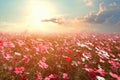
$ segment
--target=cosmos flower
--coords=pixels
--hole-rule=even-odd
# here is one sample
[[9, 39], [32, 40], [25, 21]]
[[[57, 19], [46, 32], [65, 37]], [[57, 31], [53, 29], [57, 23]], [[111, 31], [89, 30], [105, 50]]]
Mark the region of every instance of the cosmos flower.
[[67, 73], [63, 73], [63, 79], [68, 80], [69, 78]]
[[72, 58], [70, 57], [66, 57], [65, 60], [69, 62], [73, 61], [72, 60]]
[[4, 42], [0, 41], [0, 47], [3, 46], [3, 43]]
[[24, 55], [22, 59], [22, 61], [26, 62], [24, 63], [29, 63], [29, 62], [31, 59], [31, 57], [26, 55]]
[[17, 52], [13, 53], [18, 56], [21, 56], [21, 53]]
[[18, 40], [17, 42], [20, 47], [26, 44], [25, 43], [23, 40], [22, 40]]
[[[0, 61], [1, 65], [0, 69], [4, 74], [0, 74], [0, 76], [4, 76], [5, 74], [6, 79], [9, 79], [9, 77], [16, 79], [15, 78], [22, 80], [27, 80], [33, 78], [33, 77], [37, 79], [34, 80], [59, 80], [57, 79], [69, 80], [71, 77], [74, 80], [75, 76], [68, 73], [73, 71], [73, 70], [77, 71], [81, 71], [83, 75], [82, 77], [86, 77], [86, 79], [97, 80], [106, 80], [111, 78], [116, 80], [120, 80], [119, 72], [120, 62], [119, 64], [120, 58], [120, 50], [119, 46], [120, 40], [118, 40], [119, 38], [115, 40], [111, 38], [112, 36], [108, 39], [108, 36], [102, 37], [101, 36], [97, 34], [79, 35], [71, 35], [63, 36], [61, 39], [61, 35], [56, 36], [59, 38], [54, 38], [49, 37], [49, 39], [44, 36], [44, 39], [40, 40], [41, 39], [41, 35], [39, 40], [39, 38], [38, 37], [34, 38], [33, 36], [29, 34], [24, 37], [21, 38], [21, 34], [19, 38], [16, 37], [11, 40], [10, 41], [9, 37], [0, 38]], [[3, 72], [7, 70], [7, 73]], [[21, 67], [16, 67], [16, 66], [20, 66]], [[96, 37], [91, 37], [94, 36]], [[74, 41], [73, 39], [74, 36]], [[78, 73], [77, 76], [79, 75]]]
[[77, 54], [79, 57], [83, 57], [82, 53], [81, 52], [77, 52]]
[[12, 58], [14, 57], [12, 56], [11, 55], [11, 54], [7, 52], [8, 53], [2, 53], [3, 57], [7, 60], [11, 59]]
[[120, 76], [118, 76], [118, 75], [111, 72], [109, 72], [110, 76], [113, 76], [111, 77], [118, 79], [116, 80], [120, 80]]
[[97, 76], [97, 80], [105, 80], [105, 78], [100, 76]]
[[49, 78], [53, 79], [58, 78], [58, 75], [56, 74], [51, 74], [50, 73]]
[[23, 75], [20, 80], [28, 80], [28, 78], [24, 75]]
[[16, 70], [14, 71], [16, 74], [20, 74], [24, 72], [23, 71], [26, 69], [23, 67], [19, 67], [14, 69]]
[[88, 75], [91, 79], [96, 80], [97, 75], [96, 74], [94, 71], [90, 71], [89, 70]]
[[103, 69], [99, 69], [94, 72], [96, 72], [100, 74], [101, 76], [105, 76], [106, 74], [106, 73]]
[[48, 67], [48, 65], [44, 62], [40, 60], [38, 64], [40, 68], [41, 67], [43, 69], [47, 69]]
[[37, 80], [43, 80], [42, 75], [39, 71], [36, 72]]

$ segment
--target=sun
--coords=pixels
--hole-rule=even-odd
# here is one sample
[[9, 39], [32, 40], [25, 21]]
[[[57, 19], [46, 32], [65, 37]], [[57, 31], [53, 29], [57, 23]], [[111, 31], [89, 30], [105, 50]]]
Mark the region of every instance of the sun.
[[45, 19], [51, 16], [51, 11], [49, 7], [44, 5], [36, 5], [32, 11], [31, 16], [29, 16], [33, 19], [31, 19], [33, 24], [37, 25], [41, 23], [39, 22], [43, 19]]
[[41, 20], [50, 18], [54, 16], [55, 16], [55, 15], [57, 11], [58, 10], [54, 7], [56, 6], [52, 6], [54, 5], [49, 2], [42, 1], [36, 0], [30, 0], [32, 1], [28, 4], [31, 5], [27, 8], [29, 8], [29, 14], [27, 19], [27, 23], [32, 26], [34, 26], [34, 28], [37, 27], [41, 28], [45, 28], [46, 25], [45, 24], [41, 22]]

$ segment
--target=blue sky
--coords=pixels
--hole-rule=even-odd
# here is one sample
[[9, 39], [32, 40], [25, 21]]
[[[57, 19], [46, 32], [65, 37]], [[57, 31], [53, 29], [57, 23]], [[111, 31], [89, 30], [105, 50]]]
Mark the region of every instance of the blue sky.
[[[120, 0], [4, 0], [0, 0], [0, 30], [6, 30], [20, 29], [21, 27], [19, 26], [24, 26], [22, 29], [23, 31], [26, 25], [30, 25], [31, 23], [31, 22], [27, 20], [30, 19], [34, 22], [38, 20], [41, 21], [41, 18], [43, 24], [48, 24], [43, 26], [47, 26], [58, 26], [65, 29], [69, 28], [65, 26], [70, 26], [70, 28], [73, 28], [77, 30], [88, 29], [94, 30], [97, 31], [117, 32], [119, 32], [120, 30]], [[36, 13], [35, 14], [35, 9], [37, 4], [40, 8], [41, 7], [40, 5], [45, 5], [42, 7], [45, 7], [46, 11], [44, 11], [44, 9], [42, 14], [42, 9], [37, 9]], [[37, 17], [36, 14], [39, 13], [39, 14]], [[33, 3], [32, 1], [36, 2], [37, 3]], [[32, 27], [28, 27], [26, 28], [30, 28]], [[45, 16], [49, 16], [50, 17], [47, 17]], [[32, 14], [33, 12], [34, 14], [34, 15]], [[32, 17], [30, 16], [31, 14], [32, 16]], [[31, 1], [31, 3], [29, 2]], [[40, 20], [39, 18], [40, 16]], [[32, 24], [31, 26], [33, 26]], [[43, 3], [44, 1], [44, 4]], [[52, 22], [52, 25], [51, 24]]]

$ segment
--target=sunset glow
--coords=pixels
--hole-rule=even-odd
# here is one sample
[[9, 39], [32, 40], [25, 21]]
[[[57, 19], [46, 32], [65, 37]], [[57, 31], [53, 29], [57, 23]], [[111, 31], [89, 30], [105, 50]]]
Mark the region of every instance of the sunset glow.
[[120, 80], [120, 0], [0, 0], [0, 80]]

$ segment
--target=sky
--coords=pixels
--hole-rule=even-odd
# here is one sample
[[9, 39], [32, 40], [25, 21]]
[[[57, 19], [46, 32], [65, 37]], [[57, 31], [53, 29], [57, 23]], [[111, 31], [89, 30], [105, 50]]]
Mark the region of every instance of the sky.
[[69, 31], [90, 31], [109, 32], [120, 32], [120, 0], [0, 0], [0, 31], [25, 31], [23, 30], [36, 31], [56, 32]]

